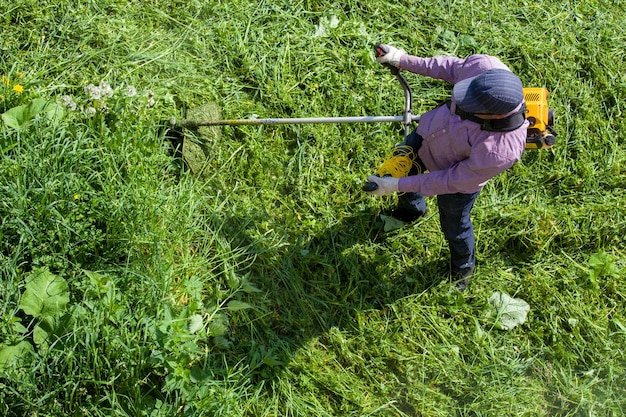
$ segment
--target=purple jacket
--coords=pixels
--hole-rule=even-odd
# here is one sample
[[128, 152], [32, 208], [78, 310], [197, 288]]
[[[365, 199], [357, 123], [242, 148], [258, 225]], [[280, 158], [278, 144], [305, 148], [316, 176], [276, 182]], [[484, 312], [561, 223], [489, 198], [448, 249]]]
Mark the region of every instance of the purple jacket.
[[[418, 192], [426, 196], [456, 193], [473, 193], [478, 191], [493, 177], [513, 166], [520, 158], [525, 148], [528, 121], [519, 128], [509, 132], [495, 132], [483, 131], [478, 123], [462, 119], [454, 114], [455, 102], [449, 108], [444, 105], [421, 115], [416, 131], [424, 140], [417, 154], [428, 169], [427, 173], [400, 178], [398, 186], [400, 192]], [[508, 69], [499, 59], [486, 55], [473, 55], [465, 59], [447, 56], [443, 57], [425, 58], [405, 55], [400, 58], [399, 68], [422, 75], [454, 83], [477, 75], [492, 68]]]

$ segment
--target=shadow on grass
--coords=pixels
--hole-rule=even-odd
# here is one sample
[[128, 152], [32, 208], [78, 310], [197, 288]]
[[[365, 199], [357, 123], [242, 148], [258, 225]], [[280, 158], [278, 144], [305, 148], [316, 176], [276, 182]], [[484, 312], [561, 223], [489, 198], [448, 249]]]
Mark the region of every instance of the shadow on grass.
[[[240, 363], [247, 357], [250, 368], [250, 380], [256, 384], [260, 380], [271, 381], [280, 376], [285, 364], [290, 363], [300, 350], [315, 338], [323, 338], [330, 330], [337, 329], [343, 332], [357, 332], [359, 314], [375, 310], [386, 311], [398, 300], [423, 292], [447, 279], [447, 260], [438, 258], [415, 262], [411, 269], [398, 275], [395, 254], [388, 249], [396, 235], [384, 233], [376, 209], [356, 213], [312, 236], [303, 235], [293, 239], [298, 242], [273, 251], [261, 252], [252, 267], [251, 280], [265, 293], [261, 308], [265, 313], [262, 318], [249, 319], [254, 324], [235, 323], [232, 330], [233, 350], [229, 355], [233, 363]], [[256, 245], [250, 236], [246, 236], [238, 243], [247, 247]], [[241, 230], [236, 224], [233, 229], [240, 231], [236, 239], [242, 239]], [[231, 225], [244, 219], [230, 218]], [[408, 403], [406, 413], [412, 414]], [[396, 373], [391, 365], [389, 372]]]

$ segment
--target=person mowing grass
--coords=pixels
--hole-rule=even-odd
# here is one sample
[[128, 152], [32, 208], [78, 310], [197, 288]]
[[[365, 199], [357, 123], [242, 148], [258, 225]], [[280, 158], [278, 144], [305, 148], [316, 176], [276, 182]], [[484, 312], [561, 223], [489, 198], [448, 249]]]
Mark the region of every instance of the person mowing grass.
[[412, 164], [407, 175], [399, 178], [389, 175], [367, 177], [378, 187], [369, 193], [375, 195], [386, 195], [399, 192], [398, 203], [391, 216], [404, 222], [413, 222], [426, 214], [425, 196], [437, 196], [441, 229], [449, 245], [451, 278], [459, 291], [465, 291], [476, 264], [475, 237], [470, 214], [475, 201], [481, 190], [490, 179], [513, 166], [520, 158], [525, 148], [528, 123], [525, 118], [525, 107], [522, 81], [509, 68], [496, 57], [477, 54], [464, 59], [448, 56], [424, 58], [410, 55], [397, 47], [381, 44], [386, 53], [378, 55], [376, 59], [380, 63], [454, 84], [450, 99], [436, 108], [422, 115], [415, 130], [394, 148], [394, 153], [388, 162], [409, 156]]

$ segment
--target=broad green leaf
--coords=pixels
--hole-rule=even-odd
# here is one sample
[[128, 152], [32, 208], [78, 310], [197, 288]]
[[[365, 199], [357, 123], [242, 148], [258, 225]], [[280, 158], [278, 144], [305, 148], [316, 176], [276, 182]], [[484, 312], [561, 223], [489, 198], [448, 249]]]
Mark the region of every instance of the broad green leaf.
[[233, 300], [228, 303], [227, 308], [228, 310], [235, 311], [254, 308], [252, 307], [254, 306], [248, 303], [236, 300]]
[[7, 126], [17, 130], [27, 127], [30, 123], [37, 115], [41, 114], [48, 119], [59, 119], [64, 113], [63, 108], [56, 103], [40, 98], [38, 98], [25, 105], [16, 106], [8, 110], [1, 116], [3, 121]]
[[330, 18], [324, 17], [321, 18], [318, 25], [316, 27], [316, 31], [313, 37], [321, 37], [327, 35], [330, 29], [334, 29], [338, 27], [340, 22], [336, 15], [332, 15]]
[[44, 317], [35, 327], [33, 331], [33, 341], [39, 348], [47, 344], [49, 337], [53, 334], [55, 325], [53, 318], [49, 317]]
[[214, 340], [215, 346], [219, 349], [225, 350], [230, 348], [232, 344], [227, 338], [220, 336], [214, 338]]
[[111, 278], [109, 276], [101, 274], [97, 272], [92, 271], [84, 270], [85, 275], [88, 277], [92, 285], [96, 288], [99, 293], [104, 293], [108, 292], [112, 284]]
[[242, 280], [242, 278], [237, 275], [233, 271], [229, 271], [227, 279], [227, 281], [229, 288], [234, 290], [238, 289], [241, 284]]
[[17, 332], [18, 333], [23, 333], [23, 334], [28, 332], [28, 329], [21, 323], [21, 319], [17, 317], [13, 317], [10, 321], [12, 324], [13, 330]]
[[252, 293], [258, 293], [263, 292], [253, 284], [247, 281], [245, 281], [242, 287], [243, 291], [249, 294]]
[[228, 317], [223, 314], [216, 314], [213, 318], [209, 325], [207, 331], [207, 335], [215, 337], [224, 336], [228, 331]]
[[42, 317], [33, 330], [33, 340], [38, 347], [46, 347], [53, 344], [59, 347], [59, 341], [63, 340], [63, 336], [70, 332], [73, 321], [72, 314], [70, 313], [66, 313], [62, 315], [48, 316]]
[[506, 294], [499, 292], [495, 292], [489, 299], [489, 303], [494, 307], [497, 313], [497, 317], [496, 326], [504, 330], [510, 330], [526, 321], [527, 314], [530, 309], [528, 303], [521, 299], [513, 298]]
[[22, 105], [11, 108], [4, 113], [1, 116], [4, 123], [9, 127], [15, 129], [19, 129], [25, 124], [26, 118], [25, 114], [27, 106], [26, 105]]
[[69, 302], [69, 287], [67, 283], [64, 279], [53, 274], [46, 268], [36, 270], [27, 278], [26, 289], [20, 301], [19, 307], [27, 314], [36, 317], [42, 317], [53, 316], [63, 311]]
[[22, 341], [15, 345], [0, 345], [0, 371], [14, 367], [15, 363], [20, 359], [24, 359], [35, 352], [30, 342]]
[[614, 257], [609, 254], [605, 253], [597, 253], [590, 256], [589, 263], [591, 268], [590, 275], [592, 281], [595, 281], [595, 278], [608, 277], [619, 277], [619, 270], [615, 263]]
[[384, 224], [383, 230], [386, 232], [394, 231], [403, 227], [407, 224], [406, 223], [391, 216], [381, 215], [380, 216], [380, 217]]
[[205, 352], [204, 351], [196, 342], [197, 341], [188, 340], [190, 341], [186, 341], [181, 347], [181, 350], [191, 357], [195, 355], [201, 355]]
[[47, 120], [53, 121], [61, 119], [65, 114], [65, 109], [61, 106], [55, 102], [46, 102], [45, 106], [43, 107], [42, 111]]
[[189, 326], [189, 333], [194, 334], [203, 328], [203, 316], [199, 314], [196, 314], [190, 317]]
[[47, 106], [52, 106], [53, 103], [47, 101], [46, 99], [39, 98], [35, 99], [28, 104], [24, 112], [24, 115], [27, 119], [27, 121], [31, 120], [37, 115], [45, 111], [49, 107]]

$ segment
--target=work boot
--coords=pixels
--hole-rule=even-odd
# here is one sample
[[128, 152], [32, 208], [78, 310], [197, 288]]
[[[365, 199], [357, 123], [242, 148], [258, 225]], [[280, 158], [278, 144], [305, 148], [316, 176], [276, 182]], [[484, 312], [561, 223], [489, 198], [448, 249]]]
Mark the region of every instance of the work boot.
[[404, 193], [399, 196], [396, 208], [391, 212], [391, 216], [406, 223], [413, 222], [424, 216], [427, 212], [427, 207], [425, 199], [420, 193]]
[[453, 271], [452, 277], [454, 288], [460, 292], [462, 292], [466, 290], [468, 286], [470, 277], [474, 272], [474, 267], [461, 270]]

